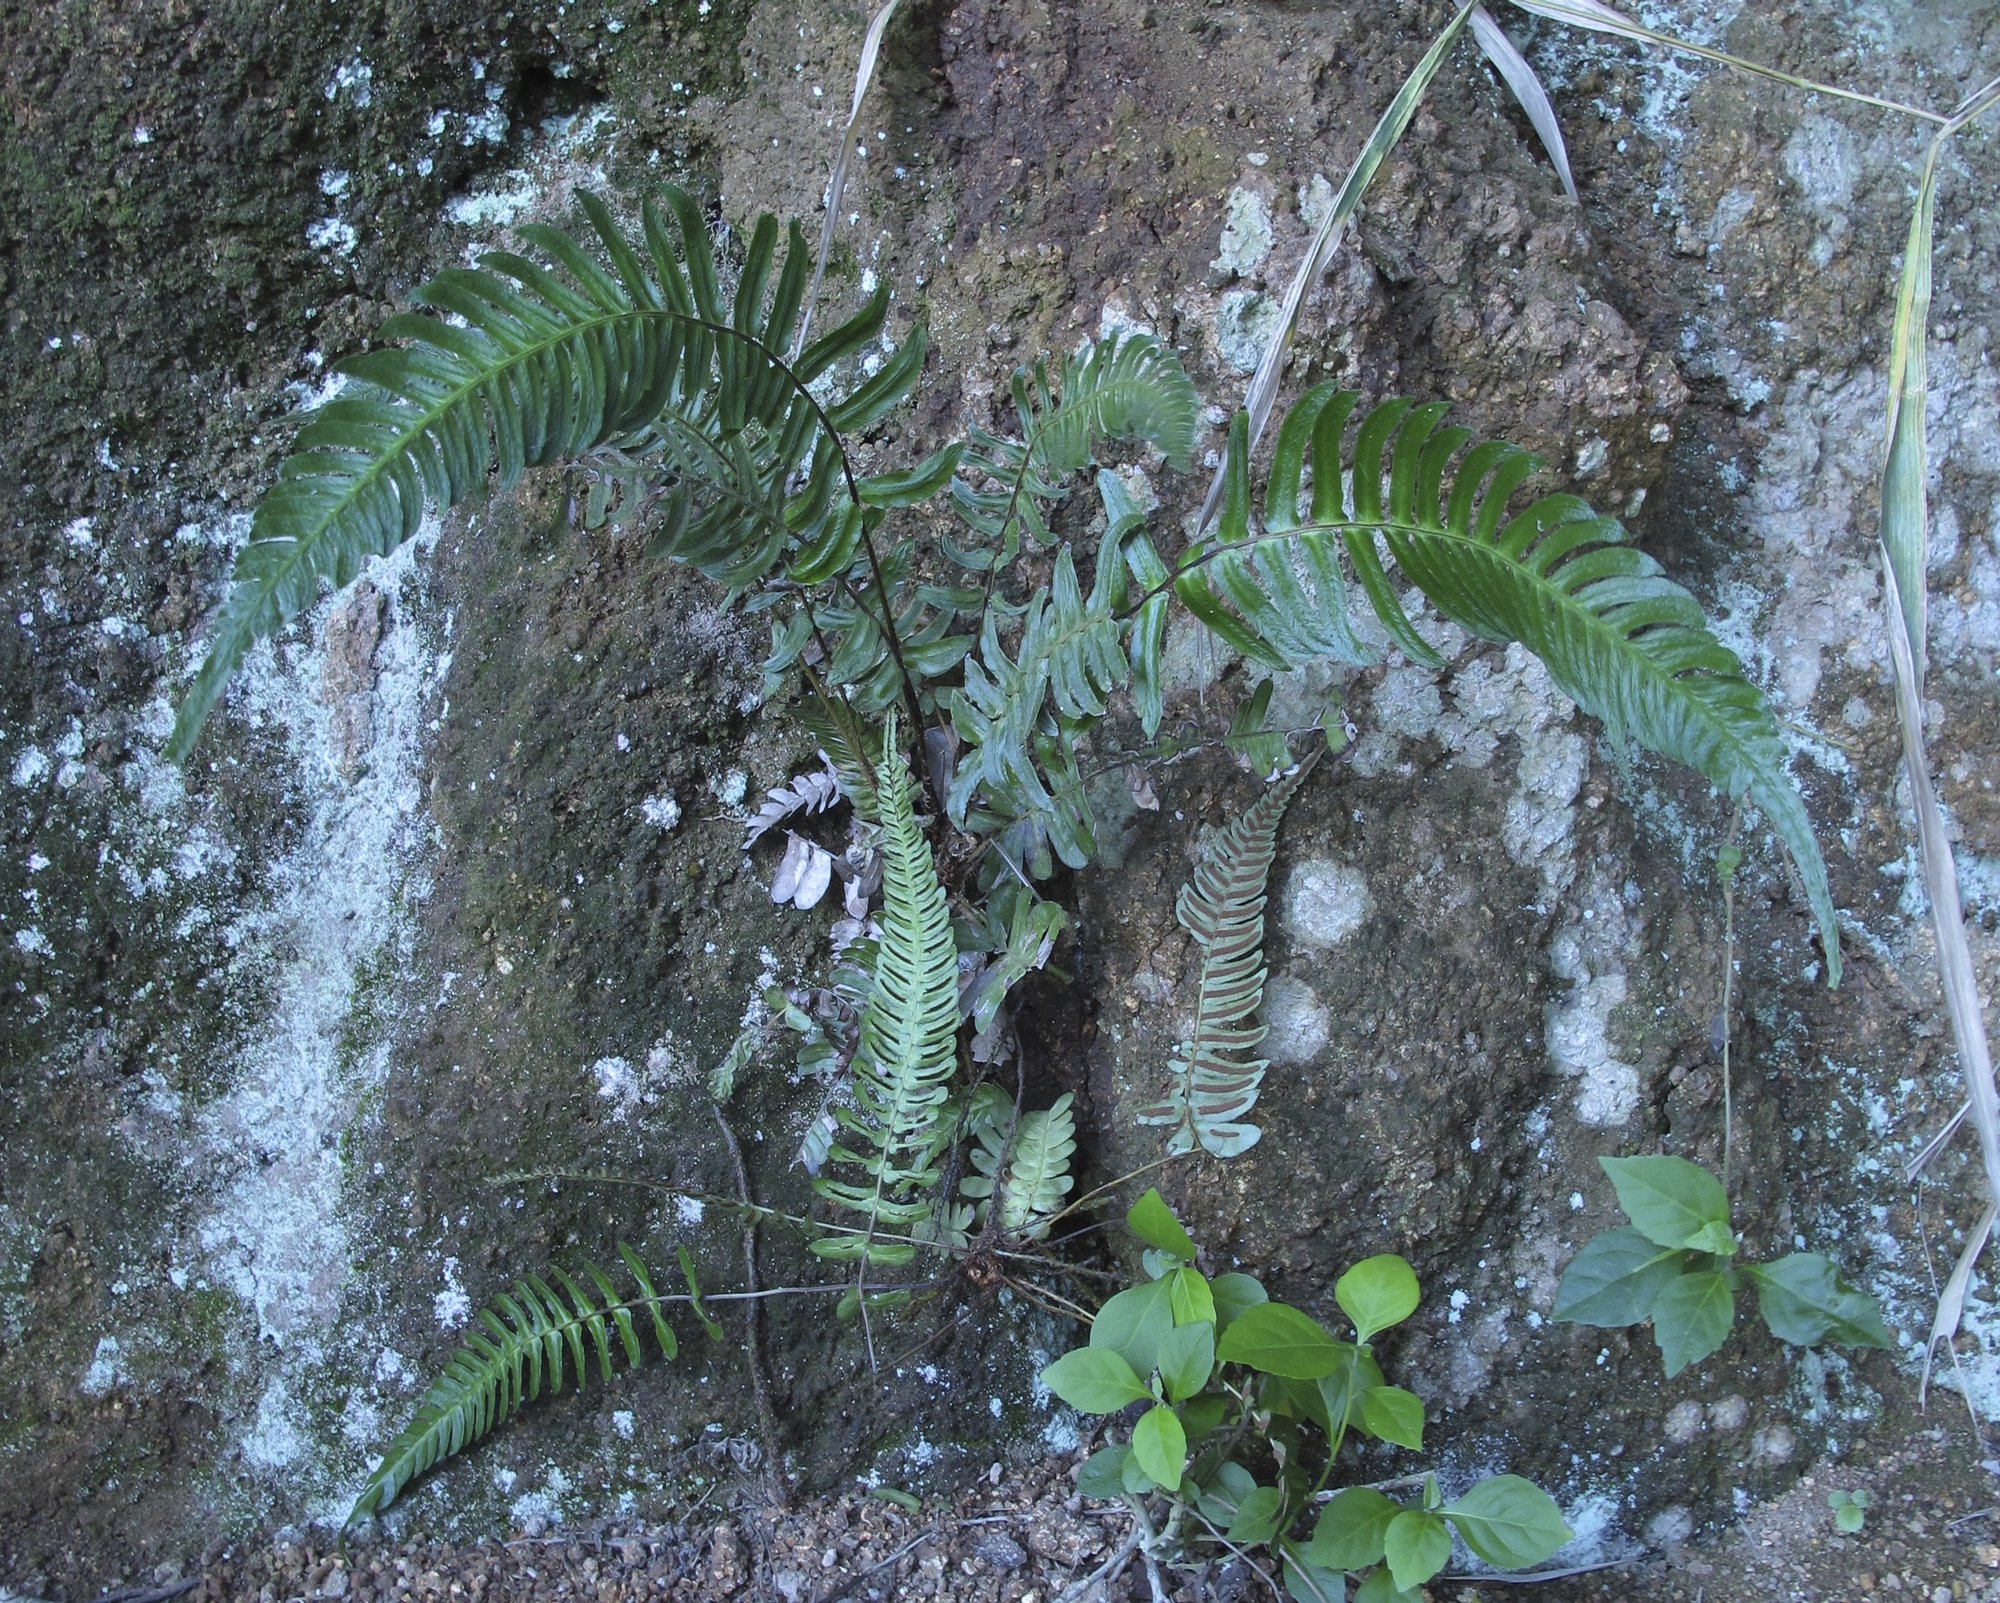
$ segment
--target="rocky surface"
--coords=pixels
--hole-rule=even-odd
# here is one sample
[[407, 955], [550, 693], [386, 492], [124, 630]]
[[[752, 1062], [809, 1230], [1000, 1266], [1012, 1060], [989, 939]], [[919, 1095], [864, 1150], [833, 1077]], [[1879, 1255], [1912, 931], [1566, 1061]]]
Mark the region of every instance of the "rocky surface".
[[[824, 924], [769, 906], [766, 863], [739, 850], [743, 807], [810, 754], [760, 695], [760, 633], [695, 581], [575, 526], [584, 479], [553, 474], [439, 527], [258, 656], [185, 774], [158, 754], [230, 558], [301, 405], [426, 273], [591, 186], [630, 200], [674, 176], [729, 219], [816, 211], [863, 19], [766, 5], [193, 7], [162, 1], [0, 18], [8, 117], [0, 173], [0, 438], [0, 1087], [0, 1583], [57, 1598], [205, 1572], [223, 1595], [506, 1586], [499, 1554], [575, 1585], [725, 1595], [715, 1525], [687, 1509], [779, 1452], [809, 1488], [869, 1475], [939, 1496], [1000, 1464], [1004, 1518], [1069, 1495], [1043, 1460], [1078, 1441], [1031, 1376], [1071, 1335], [1024, 1298], [956, 1283], [868, 1369], [861, 1337], [801, 1298], [761, 1324], [776, 1431], [760, 1424], [737, 1340], [525, 1420], [411, 1496], [387, 1544], [327, 1569], [324, 1535], [483, 1299], [543, 1262], [693, 1247], [713, 1285], [740, 1277], [735, 1222], [625, 1185], [490, 1180], [555, 1167], [735, 1192], [702, 1082], [764, 984], [813, 972]], [[1890, 117], [1519, 25], [1563, 115], [1585, 204], [1569, 207], [1488, 72], [1455, 60], [1309, 309], [1290, 377], [1450, 397], [1467, 425], [1529, 444], [1697, 590], [1788, 719], [1846, 927], [1847, 980], [1831, 994], [1776, 849], [1681, 775], [1620, 761], [1526, 659], [1437, 636], [1450, 665], [1285, 686], [1281, 706], [1339, 691], [1361, 737], [1295, 804], [1274, 878], [1272, 1075], [1249, 1156], [1163, 1180], [1218, 1268], [1238, 1258], [1319, 1312], [1346, 1261], [1391, 1249], [1415, 1261], [1429, 1297], [1391, 1366], [1424, 1396], [1446, 1475], [1512, 1467], [1549, 1484], [1596, 1555], [1669, 1554], [1639, 1587], [1687, 1588], [1673, 1556], [1771, 1498], [1742, 1539], [1811, 1575], [1830, 1484], [1954, 1501], [1869, 1572], [1885, 1590], [1978, 1585], [1979, 1456], [1953, 1412], [1909, 1413], [1934, 1271], [1975, 1209], [1962, 1155], [1913, 1196], [1901, 1165], [1957, 1103], [1898, 782], [1871, 547], [1889, 293], [1918, 142]], [[1312, 222], [1423, 38], [1402, 7], [962, 4], [915, 10], [891, 32], [829, 293], [884, 279], [937, 345], [904, 450], [991, 419], [1012, 362], [1135, 322], [1180, 348], [1220, 428]], [[1993, 134], [1956, 148], [1940, 200], [1933, 352], [1935, 755], [1988, 994], [1999, 951], [2000, 479]], [[1611, 1214], [1595, 1155], [1665, 1148], [1719, 1162], [1723, 1025], [1734, 1044], [1737, 1217], [1758, 1252], [1826, 1248], [1883, 1301], [1904, 1353], [1806, 1358], [1754, 1332], [1669, 1384], [1647, 1337], [1547, 1324], [1559, 1267]], [[1123, 824], [1117, 872], [1077, 881], [1078, 935], [1022, 1025], [1036, 1095], [1075, 1090], [1098, 1174], [1153, 1156], [1120, 1109], [1154, 1089], [1193, 970], [1171, 906], [1203, 837], [1252, 794], [1248, 776], [1207, 755], [1159, 769]], [[2000, 57], [1990, 6], [1772, 3], [1679, 11], [1729, 49], [1927, 104], [1952, 102]], [[962, 1573], [987, 1527], [957, 1526], [881, 1573], [944, 1595], [1047, 1596], [1105, 1545], [1104, 1520], [1064, 1508], [1091, 1551]], [[728, 1110], [759, 1200], [804, 1201], [790, 1155], [818, 1100], [765, 1064]], [[935, 1517], [835, 1498], [801, 1521], [873, 1520], [814, 1588], [884, 1557]], [[1713, 855], [1742, 836], [1734, 1018], [1719, 1021], [1724, 920]], [[778, 1523], [730, 1510], [744, 1586], [781, 1596]], [[1963, 1382], [1985, 1419], [2000, 1407], [1984, 1286], [1975, 1291]], [[1209, 660], [1175, 717], [1212, 735], [1242, 674]], [[555, 1523], [610, 1520], [628, 1533], [573, 1558]], [[766, 1231], [766, 1282], [812, 1274], [796, 1244]], [[1157, 482], [1169, 522], [1199, 501], [1201, 474]], [[285, 1557], [255, 1539], [278, 1525], [303, 1533]], [[545, 1548], [476, 1547], [534, 1525]]]

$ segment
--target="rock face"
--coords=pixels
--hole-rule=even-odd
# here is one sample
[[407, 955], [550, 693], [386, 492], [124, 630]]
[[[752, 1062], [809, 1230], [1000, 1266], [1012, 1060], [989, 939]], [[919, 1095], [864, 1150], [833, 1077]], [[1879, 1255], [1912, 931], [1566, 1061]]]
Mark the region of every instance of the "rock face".
[[[424, 534], [255, 658], [185, 772], [158, 756], [226, 571], [300, 406], [427, 273], [589, 186], [634, 199], [671, 174], [741, 223], [758, 209], [814, 216], [859, 41], [851, 15], [744, 4], [475, 7], [73, 6], [0, 23], [6, 82], [0, 675], [0, 1582], [72, 1593], [256, 1525], [336, 1519], [479, 1305], [527, 1269], [691, 1247], [711, 1286], [740, 1283], [741, 1228], [723, 1212], [622, 1185], [492, 1177], [560, 1168], [733, 1197], [739, 1181], [703, 1087], [764, 987], [820, 973], [827, 915], [775, 909], [740, 839], [745, 804], [810, 763], [810, 742], [761, 701], [762, 631], [700, 582], [576, 525], [585, 479], [552, 474]], [[1402, 665], [1282, 687], [1281, 708], [1339, 694], [1360, 738], [1294, 802], [1271, 885], [1269, 1073], [1251, 1153], [1177, 1167], [1160, 1182], [1218, 1268], [1240, 1261], [1319, 1314], [1347, 1262], [1401, 1251], [1427, 1292], [1392, 1366], [1425, 1400], [1446, 1478], [1505, 1467], [1542, 1479], [1603, 1547], [1682, 1539], [1908, 1403], [1930, 1295], [1902, 1164], [1958, 1103], [1896, 769], [1872, 539], [1890, 296], [1919, 143], [1909, 122], [1510, 18], [1562, 113], [1584, 205], [1568, 205], [1501, 91], [1463, 49], [1372, 194], [1354, 243], [1312, 294], [1289, 378], [1452, 399], [1467, 426], [1529, 446], [1694, 588], [1785, 717], [1846, 926], [1847, 980], [1832, 994], [1777, 848], [1685, 775], [1611, 753], [1530, 658], [1436, 631], [1443, 672]], [[937, 347], [909, 434], [926, 448], [994, 414], [1012, 364], [1105, 328], [1146, 325], [1182, 352], [1219, 430], [1335, 179], [1424, 44], [1401, 7], [963, 4], [915, 11], [891, 31], [828, 294], [883, 279]], [[937, 1311], [874, 1333], [882, 1368], [816, 1298], [770, 1307], [761, 1334], [780, 1440], [759, 1429], [740, 1334], [585, 1402], [543, 1407], [407, 1503], [417, 1525], [476, 1531], [615, 1508], [645, 1513], [778, 1447], [806, 1478], [949, 1476], [1076, 1445], [1031, 1376], [1072, 1334], [1013, 1294], [951, 1284]], [[1974, 128], [1946, 164], [1931, 338], [1933, 757], [1958, 840], [1981, 983], [2000, 965], [2000, 389], [1992, 367], [2000, 149]], [[1722, 1038], [1732, 1041], [1736, 1218], [1757, 1253], [1824, 1248], [1880, 1299], [1911, 1354], [1805, 1357], [1755, 1330], [1670, 1384], [1646, 1335], [1548, 1324], [1559, 1270], [1614, 1214], [1595, 1156], [1665, 1149], [1720, 1165]], [[1100, 1178], [1159, 1155], [1125, 1110], [1156, 1094], [1196, 970], [1171, 909], [1203, 839], [1255, 794], [1250, 776], [1207, 754], [1152, 772], [1153, 809], [1120, 825], [1121, 869], [1070, 886], [1076, 934], [1019, 1024], [1040, 1092], [1074, 1091]], [[1679, 7], [1716, 44], [1802, 73], [1942, 106], [2000, 53], [1990, 4]], [[757, 1201], [805, 1206], [793, 1155], [819, 1098], [770, 1061], [747, 1071], [727, 1114]], [[1209, 661], [1173, 716], [1212, 738], [1247, 680]], [[1725, 917], [1714, 854], [1740, 839], [1732, 1018], [1720, 1018]], [[1967, 1383], [1993, 1418], [2000, 1368], [1974, 1299]], [[1976, 1183], [1952, 1156], [1927, 1207], [1969, 1224]], [[1201, 474], [1155, 476], [1164, 530], [1199, 504]], [[794, 1241], [765, 1231], [766, 1283], [815, 1273]]]

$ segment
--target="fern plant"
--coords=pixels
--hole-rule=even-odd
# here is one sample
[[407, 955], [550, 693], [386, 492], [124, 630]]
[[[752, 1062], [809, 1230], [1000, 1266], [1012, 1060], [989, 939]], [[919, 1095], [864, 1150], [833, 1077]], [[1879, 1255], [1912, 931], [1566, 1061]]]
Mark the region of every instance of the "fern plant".
[[1791, 855], [1818, 924], [1832, 984], [1840, 973], [1837, 923], [1824, 866], [1802, 798], [1786, 771], [1787, 751], [1778, 723], [1737, 659], [1706, 627], [1698, 602], [1630, 544], [1626, 529], [1570, 494], [1543, 495], [1510, 515], [1512, 496], [1541, 464], [1531, 454], [1503, 442], [1473, 443], [1469, 429], [1440, 427], [1445, 406], [1396, 399], [1359, 413], [1359, 396], [1323, 385], [1304, 396], [1284, 420], [1264, 489], [1261, 530], [1252, 524], [1246, 416], [1233, 423], [1221, 517], [1215, 538], [1189, 547], [1171, 574], [1140, 533], [1128, 540], [1128, 562], [1151, 581], [1130, 615], [1137, 626], [1169, 591], [1212, 631], [1254, 661], [1281, 670], [1324, 655], [1359, 664], [1367, 655], [1328, 611], [1345, 607], [1337, 544], [1382, 624], [1406, 655], [1429, 664], [1440, 661], [1412, 625], [1388, 577], [1377, 542], [1440, 613], [1485, 641], [1524, 644], [1571, 699], [1603, 722], [1610, 738], [1690, 765], [1732, 799], [1747, 797], [1762, 810]]
[[[957, 1061], [957, 950], [929, 846], [916, 825], [911, 782], [897, 743], [895, 715], [890, 713], [875, 784], [881, 806], [884, 901], [873, 986], [861, 1016], [860, 1047], [854, 1062], [854, 1106], [836, 1114], [846, 1135], [830, 1149], [831, 1162], [860, 1171], [859, 1180], [823, 1175], [813, 1183], [821, 1198], [865, 1222], [864, 1232], [814, 1240], [811, 1250], [827, 1259], [888, 1267], [909, 1263], [917, 1252], [909, 1237], [922, 1234], [932, 1217], [938, 1158], [951, 1133], [946, 1109]], [[897, 1241], [878, 1240], [877, 1230], [895, 1232]]]
[[[673, 189], [629, 240], [600, 200], [581, 199], [597, 249], [551, 227], [520, 230], [542, 261], [504, 251], [442, 274], [419, 294], [436, 314], [392, 318], [385, 348], [340, 364], [353, 386], [309, 421], [262, 507], [171, 742], [183, 756], [250, 644], [415, 531], [427, 506], [451, 507], [540, 463], [589, 458], [650, 530], [648, 550], [688, 563], [771, 624], [768, 688], [808, 685], [800, 714], [883, 853], [881, 936], [848, 947], [858, 1019], [838, 1050], [813, 1018], [787, 1004], [781, 1014], [831, 1077], [852, 1076], [812, 1185], [825, 1210], [812, 1250], [856, 1269], [855, 1300], [922, 1253], [965, 1249], [975, 1227], [1020, 1244], [1038, 1239], [1065, 1205], [1078, 1134], [1070, 1098], [1029, 1111], [974, 1085], [1013, 991], [1044, 964], [1067, 919], [1037, 884], [1099, 854], [1080, 756], [1124, 696], [1149, 740], [1164, 722], [1165, 622], [1175, 605], [1255, 666], [1368, 661], [1350, 615], [1349, 576], [1405, 654], [1435, 663], [1389, 580], [1390, 563], [1443, 614], [1486, 640], [1522, 642], [1613, 737], [1678, 759], [1763, 808], [1799, 866], [1837, 976], [1838, 954], [1826, 880], [1774, 719], [1688, 595], [1631, 547], [1622, 528], [1567, 495], [1510, 505], [1536, 464], [1525, 452], [1442, 426], [1442, 408], [1314, 389], [1285, 418], [1259, 498], [1253, 498], [1246, 418], [1233, 423], [1216, 532], [1163, 556], [1123, 481], [1100, 471], [1103, 533], [1058, 535], [1054, 510], [1108, 441], [1143, 444], [1179, 468], [1191, 459], [1200, 402], [1174, 354], [1147, 335], [1120, 335], [1014, 376], [1017, 440], [982, 429], [902, 470], [864, 473], [855, 442], [912, 393], [925, 357], [918, 329], [865, 378], [847, 366], [887, 325], [887, 290], [795, 357], [807, 268], [802, 233], [763, 217], [752, 227], [731, 289], [696, 204]], [[1311, 757], [1233, 822], [1176, 907], [1203, 954], [1195, 1021], [1162, 1097], [1137, 1116], [1168, 1128], [1170, 1152], [1234, 1156], [1258, 1141], [1264, 894], [1283, 811]], [[612, 1328], [635, 1363], [639, 1309], [670, 1356], [673, 1337], [638, 1260], [620, 1249], [642, 1292], [624, 1301], [588, 1266], [603, 1303], [558, 1275], [567, 1303], [534, 1276], [494, 1303], [368, 1483], [356, 1514], [384, 1508], [409, 1479], [483, 1435], [513, 1410], [594, 1348], [608, 1372]], [[973, 836], [977, 863], [952, 918], [912, 770], [927, 775], [931, 826]], [[930, 548], [876, 537], [897, 511], [941, 497], [967, 530]], [[1228, 737], [1268, 771], [1290, 755], [1253, 698]], [[830, 779], [773, 793], [751, 833], [831, 800]], [[956, 1198], [945, 1196], [948, 1152], [967, 1144]], [[717, 1086], [746, 1065], [760, 1039], [743, 1036]]]
[[785, 355], [804, 289], [808, 258], [801, 230], [794, 223], [774, 283], [778, 223], [767, 215], [755, 223], [735, 294], [725, 306], [711, 238], [692, 197], [668, 186], [666, 212], [645, 204], [640, 245], [627, 240], [600, 199], [579, 195], [609, 267], [562, 230], [530, 223], [519, 230], [558, 270], [505, 250], [486, 254], [479, 269], [448, 269], [417, 292], [439, 315], [400, 314], [383, 325], [383, 338], [403, 343], [336, 363], [350, 387], [312, 416], [257, 511], [203, 665], [182, 704], [167, 750], [180, 761], [254, 641], [274, 633], [314, 599], [321, 580], [346, 585], [368, 556], [387, 554], [416, 532], [426, 507], [449, 508], [534, 466], [616, 447], [624, 456], [653, 459], [661, 498], [649, 549], [687, 562], [733, 591], [750, 590], [784, 561], [806, 582], [845, 571], [881, 509], [932, 494], [950, 474], [955, 452], [907, 474], [858, 475], [844, 437], [874, 424], [908, 395], [923, 364], [923, 331], [906, 337], [874, 375], [825, 405], [811, 387], [879, 336], [887, 320], [888, 290], [789, 362]]
[[1294, 793], [1314, 766], [1316, 752], [1268, 789], [1225, 830], [1214, 851], [1176, 898], [1176, 916], [1200, 948], [1202, 959], [1193, 1030], [1170, 1065], [1168, 1096], [1134, 1111], [1137, 1124], [1170, 1126], [1167, 1153], [1177, 1155], [1199, 1148], [1221, 1159], [1236, 1156], [1258, 1143], [1263, 1131], [1245, 1120], [1254, 1107], [1269, 1062], [1245, 1056], [1266, 1036], [1266, 1027], [1256, 1020], [1267, 974], [1263, 953], [1266, 889], [1280, 823]]
[[[570, 1383], [582, 1391], [593, 1354], [604, 1382], [612, 1380], [614, 1339], [631, 1369], [642, 1363], [643, 1345], [634, 1315], [646, 1315], [659, 1354], [671, 1361], [679, 1346], [662, 1308], [669, 1299], [656, 1291], [644, 1263], [622, 1242], [616, 1250], [639, 1288], [636, 1296], [621, 1296], [608, 1274], [587, 1259], [580, 1267], [602, 1301], [558, 1266], [545, 1278], [530, 1273], [478, 1311], [471, 1331], [426, 1392], [411, 1423], [391, 1442], [360, 1492], [347, 1518], [348, 1525], [387, 1509], [404, 1487], [443, 1460], [472, 1446], [546, 1389], [552, 1397]], [[680, 1260], [689, 1290], [686, 1299], [713, 1338], [721, 1330], [702, 1308], [691, 1261], [683, 1248]]]
[[974, 1121], [975, 1143], [969, 1155], [975, 1172], [960, 1179], [959, 1194], [974, 1201], [976, 1222], [993, 1221], [1004, 1236], [1022, 1242], [1038, 1240], [1047, 1233], [1049, 1221], [1062, 1210], [1075, 1182], [1069, 1170], [1077, 1142], [1071, 1095], [1065, 1092], [1048, 1110], [1022, 1112], [1016, 1119], [1013, 1105], [988, 1082], [979, 1089], [990, 1093], [987, 1116]]

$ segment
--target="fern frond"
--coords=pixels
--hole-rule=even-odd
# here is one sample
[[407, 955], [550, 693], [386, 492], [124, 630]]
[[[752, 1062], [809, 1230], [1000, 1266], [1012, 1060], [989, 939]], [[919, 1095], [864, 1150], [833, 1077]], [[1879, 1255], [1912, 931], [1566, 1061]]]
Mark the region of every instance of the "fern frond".
[[1317, 760], [1316, 751], [1227, 827], [1212, 853], [1177, 896], [1176, 917], [1202, 950], [1202, 965], [1193, 1031], [1171, 1063], [1167, 1098], [1136, 1110], [1139, 1124], [1173, 1126], [1166, 1148], [1171, 1155], [1191, 1151], [1197, 1145], [1218, 1157], [1235, 1157], [1261, 1139], [1260, 1127], [1243, 1122], [1255, 1104], [1268, 1061], [1244, 1056], [1262, 1041], [1267, 1029], [1254, 1018], [1261, 1005], [1266, 974], [1263, 949], [1267, 881], [1274, 857], [1278, 829], [1290, 800]]
[[616, 445], [626, 458], [658, 457], [667, 474], [652, 545], [738, 590], [758, 582], [788, 553], [814, 557], [857, 538], [877, 499], [895, 497], [895, 480], [856, 480], [839, 436], [871, 425], [908, 394], [922, 364], [924, 337], [915, 333], [861, 386], [823, 407], [807, 386], [879, 335], [887, 314], [887, 290], [789, 364], [783, 357], [803, 294], [807, 252], [796, 224], [774, 282], [778, 224], [767, 216], [755, 225], [733, 304], [723, 304], [711, 241], [694, 200], [668, 188], [668, 218], [648, 202], [641, 246], [624, 238], [601, 200], [579, 197], [610, 266], [562, 230], [531, 224], [519, 230], [552, 267], [506, 251], [487, 254], [478, 269], [449, 268], [417, 293], [437, 315], [402, 314], [383, 325], [382, 337], [401, 343], [337, 363], [351, 386], [310, 418], [256, 513], [203, 665], [181, 707], [167, 750], [180, 761], [247, 650], [314, 601], [321, 581], [346, 585], [370, 555], [387, 555], [416, 532], [426, 507], [449, 508], [536, 465]]
[[977, 1202], [975, 1217], [983, 1222], [996, 1208], [1000, 1230], [1012, 1239], [1034, 1240], [1046, 1233], [1048, 1219], [1061, 1210], [1075, 1182], [1068, 1169], [1076, 1146], [1071, 1094], [1065, 1093], [1048, 1110], [1023, 1113], [1016, 1124], [1009, 1105], [1005, 1124], [988, 1119], [976, 1126], [977, 1143], [969, 1154], [976, 1172], [960, 1180], [959, 1193]]
[[[638, 1367], [644, 1353], [634, 1314], [648, 1315], [653, 1340], [666, 1359], [677, 1357], [677, 1341], [663, 1314], [663, 1299], [638, 1256], [621, 1242], [617, 1252], [639, 1288], [637, 1296], [621, 1297], [612, 1280], [596, 1265], [585, 1259], [581, 1269], [597, 1296], [559, 1268], [548, 1279], [529, 1274], [478, 1312], [470, 1332], [421, 1400], [415, 1418], [391, 1443], [360, 1492], [347, 1519], [348, 1525], [387, 1509], [405, 1487], [445, 1459], [471, 1447], [545, 1390], [555, 1396], [569, 1383], [582, 1391], [590, 1356], [594, 1355], [603, 1381], [613, 1378], [613, 1336], [629, 1367]], [[690, 1297], [699, 1303], [689, 1264]]]
[[871, 990], [861, 1015], [859, 1048], [854, 1059], [854, 1106], [837, 1110], [846, 1139], [832, 1148], [829, 1161], [858, 1168], [866, 1178], [859, 1182], [819, 1177], [813, 1187], [828, 1203], [863, 1216], [871, 1234], [817, 1240], [811, 1249], [823, 1257], [885, 1265], [907, 1263], [915, 1252], [909, 1244], [877, 1241], [871, 1233], [879, 1226], [907, 1236], [920, 1234], [931, 1218], [938, 1155], [949, 1139], [948, 1090], [957, 1061], [957, 954], [941, 883], [914, 814], [913, 785], [898, 745], [893, 712], [884, 734], [875, 783], [880, 800], [884, 868], [882, 926]]
[[1075, 741], [1105, 710], [1105, 697], [1130, 675], [1119, 624], [1113, 614], [1122, 561], [1116, 541], [1101, 542], [1094, 588], [1085, 596], [1067, 546], [1058, 554], [1049, 588], [1029, 601], [1015, 654], [1011, 658], [1000, 640], [997, 615], [989, 611], [977, 655], [966, 658], [962, 685], [948, 698], [952, 724], [964, 744], [946, 803], [954, 821], [966, 825], [977, 797], [999, 825], [1022, 819], [1045, 835], [1065, 864], [1082, 868], [1095, 854], [1094, 824], [1075, 761]]
[[964, 565], [979, 571], [1014, 559], [1024, 529], [1043, 545], [1054, 543], [1042, 508], [1067, 494], [1065, 480], [1089, 464], [1098, 445], [1111, 440], [1143, 441], [1161, 451], [1175, 469], [1185, 468], [1192, 454], [1200, 402], [1177, 357], [1148, 334], [1126, 333], [1095, 344], [1087, 342], [1063, 363], [1059, 390], [1051, 385], [1047, 359], [1015, 372], [1011, 388], [1022, 437], [1011, 440], [978, 428], [972, 431], [964, 463], [985, 486], [958, 479], [951, 486], [951, 501], [965, 523], [990, 544], [988, 549], [961, 550], [947, 542], [947, 550]]
[[[1268, 546], [1311, 555], [1315, 575], [1333, 573], [1332, 543], [1338, 539], [1371, 605], [1398, 645], [1419, 661], [1438, 661], [1407, 618], [1384, 568], [1377, 542], [1441, 614], [1489, 642], [1524, 644], [1577, 706], [1601, 720], [1615, 745], [1636, 745], [1694, 768], [1733, 800], [1747, 797], [1761, 809], [1792, 857], [1818, 923], [1832, 983], [1841, 972], [1836, 918], [1824, 865], [1801, 795], [1786, 771], [1788, 753], [1779, 725], [1737, 658], [1709, 632], [1697, 601], [1630, 544], [1627, 530], [1571, 495], [1545, 495], [1510, 517], [1512, 495], [1540, 464], [1524, 450], [1502, 442], [1473, 443], [1469, 430], [1439, 427], [1445, 408], [1394, 399], [1357, 417], [1357, 397], [1321, 386], [1302, 399], [1282, 429], [1265, 496], [1262, 534], [1251, 530], [1244, 419], [1233, 428], [1222, 543], [1191, 552], [1174, 583], [1180, 598], [1241, 650], [1274, 666], [1290, 666], [1297, 641], [1337, 627], [1323, 613], [1342, 593], [1329, 578], [1311, 598], [1294, 592], [1258, 554]], [[1308, 506], [1301, 512], [1303, 467], [1312, 469]]]

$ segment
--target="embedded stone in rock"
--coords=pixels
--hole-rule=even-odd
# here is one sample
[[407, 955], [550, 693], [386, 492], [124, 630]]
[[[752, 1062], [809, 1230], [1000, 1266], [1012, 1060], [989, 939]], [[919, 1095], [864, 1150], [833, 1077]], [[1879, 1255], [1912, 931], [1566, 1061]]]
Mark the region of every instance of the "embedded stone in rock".
[[1332, 948], [1359, 929], [1374, 908], [1365, 876], [1357, 869], [1330, 859], [1311, 859], [1297, 865], [1285, 884], [1282, 920], [1285, 931], [1306, 947], [1322, 950]]

